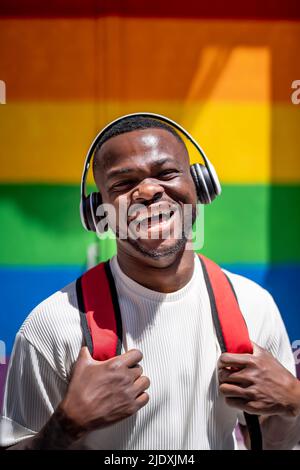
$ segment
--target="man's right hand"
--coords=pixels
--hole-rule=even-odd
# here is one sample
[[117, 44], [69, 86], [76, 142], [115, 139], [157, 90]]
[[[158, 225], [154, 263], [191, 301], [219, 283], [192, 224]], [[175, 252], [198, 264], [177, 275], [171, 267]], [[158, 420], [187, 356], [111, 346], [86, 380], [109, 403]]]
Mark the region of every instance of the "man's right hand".
[[94, 360], [86, 347], [83, 347], [75, 364], [69, 386], [65, 397], [56, 410], [41, 430], [32, 437], [26, 439], [8, 448], [14, 450], [40, 450], [63, 449], [71, 448], [74, 443], [87, 432], [98, 428], [102, 428], [132, 415], [148, 403], [149, 397], [146, 391], [150, 384], [149, 379], [142, 375], [143, 371], [139, 363], [142, 359], [142, 353], [137, 350], [131, 350], [124, 354], [102, 362]]
[[143, 375], [143, 370], [139, 363], [142, 359], [142, 353], [135, 349], [129, 351], [121, 355], [105, 361], [97, 361], [92, 358], [86, 345], [81, 350], [74, 368], [66, 396], [59, 406], [59, 410], [71, 421], [73, 430], [77, 429], [79, 434], [110, 425], [134, 414], [149, 402], [149, 395], [145, 392], [150, 384], [149, 379]]

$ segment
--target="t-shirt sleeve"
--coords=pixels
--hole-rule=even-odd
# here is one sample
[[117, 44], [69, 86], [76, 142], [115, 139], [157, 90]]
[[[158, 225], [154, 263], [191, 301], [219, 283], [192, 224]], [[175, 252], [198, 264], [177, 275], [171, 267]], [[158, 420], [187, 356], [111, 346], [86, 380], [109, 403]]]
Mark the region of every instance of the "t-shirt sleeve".
[[[263, 348], [267, 350], [287, 369], [294, 375], [296, 375], [296, 370], [294, 357], [287, 332], [278, 308], [272, 296], [268, 292], [264, 290], [265, 298], [263, 314], [264, 314], [264, 320], [261, 328], [258, 332], [256, 338], [250, 337], [253, 341]], [[238, 412], [238, 419], [239, 423], [244, 425], [246, 424], [243, 412]]]
[[270, 294], [268, 294], [268, 303], [269, 305], [268, 310], [269, 314], [267, 320], [270, 319], [270, 334], [268, 338], [264, 347], [287, 369], [294, 375], [296, 375], [296, 370], [295, 361], [290, 342], [286, 329], [279, 311], [277, 306], [275, 302]]
[[0, 422], [0, 446], [3, 447], [11, 446], [24, 439], [32, 436], [38, 432], [49, 419], [64, 396], [68, 385], [65, 379], [59, 376], [58, 374], [39, 351], [19, 332], [16, 337], [8, 369], [4, 395], [3, 409]]

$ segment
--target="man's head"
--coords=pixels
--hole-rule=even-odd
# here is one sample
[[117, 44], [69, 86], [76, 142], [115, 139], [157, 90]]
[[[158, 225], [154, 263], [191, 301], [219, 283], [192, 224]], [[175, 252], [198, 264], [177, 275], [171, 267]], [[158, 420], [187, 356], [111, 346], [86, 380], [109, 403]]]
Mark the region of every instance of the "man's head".
[[190, 173], [189, 156], [185, 145], [179, 134], [172, 127], [157, 119], [135, 116], [123, 120], [115, 124], [104, 134], [99, 142], [94, 156], [93, 169], [95, 181], [104, 203], [108, 203], [114, 206], [119, 221], [120, 206], [125, 203], [126, 211], [126, 223], [129, 230], [129, 238], [123, 240], [119, 236], [117, 241], [119, 250], [153, 264], [159, 262], [164, 264], [184, 250], [186, 238], [183, 232], [183, 213], [185, 205], [192, 205], [193, 209], [193, 221], [195, 217], [195, 209], [197, 198], [193, 180]]

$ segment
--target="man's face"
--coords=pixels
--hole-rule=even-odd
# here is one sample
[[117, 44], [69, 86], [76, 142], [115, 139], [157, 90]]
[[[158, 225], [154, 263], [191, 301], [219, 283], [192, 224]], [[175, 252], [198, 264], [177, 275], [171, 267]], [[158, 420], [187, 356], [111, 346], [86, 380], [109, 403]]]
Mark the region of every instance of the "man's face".
[[[149, 129], [132, 131], [114, 137], [105, 142], [98, 152], [96, 169], [94, 173], [95, 180], [102, 197], [103, 202], [114, 205], [117, 221], [124, 220], [124, 206], [125, 208], [125, 223], [128, 235], [127, 240], [120, 237], [120, 224], [117, 223], [118, 249], [136, 257], [150, 260], [160, 260], [177, 254], [184, 249], [186, 239], [183, 235], [184, 211], [188, 204], [190, 210], [193, 206], [192, 222], [194, 221], [197, 201], [196, 191], [190, 172], [189, 156], [185, 147], [174, 135], [164, 129], [150, 128]], [[120, 219], [121, 207], [123, 211]]]

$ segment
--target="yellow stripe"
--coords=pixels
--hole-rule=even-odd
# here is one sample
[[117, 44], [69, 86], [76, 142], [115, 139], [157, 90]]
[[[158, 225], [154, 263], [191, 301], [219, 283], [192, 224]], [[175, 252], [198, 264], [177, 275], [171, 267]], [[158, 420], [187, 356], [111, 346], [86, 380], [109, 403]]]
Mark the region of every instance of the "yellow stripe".
[[0, 20], [0, 78], [7, 83], [8, 101], [51, 101], [107, 99], [112, 100], [198, 100], [267, 102], [271, 100], [289, 102], [291, 83], [300, 76], [299, 46], [300, 40], [300, 22], [272, 21], [251, 21], [239, 20], [231, 21], [194, 19], [130, 18], [107, 17], [96, 19], [80, 18], [50, 19], [20, 19]]
[[[300, 181], [300, 170], [299, 107], [292, 105], [276, 105], [225, 103], [186, 104], [182, 102], [136, 102], [124, 103], [104, 102], [96, 105], [88, 103], [30, 103], [8, 104], [1, 107], [0, 112], [1, 168], [1, 181], [10, 182], [39, 182], [70, 183], [79, 181], [86, 150], [97, 131], [113, 118], [130, 112], [143, 111], [157, 112], [169, 116], [185, 126], [200, 143], [215, 166], [222, 181], [227, 183], [292, 182]], [[199, 158], [193, 153], [191, 157], [192, 161]]]

